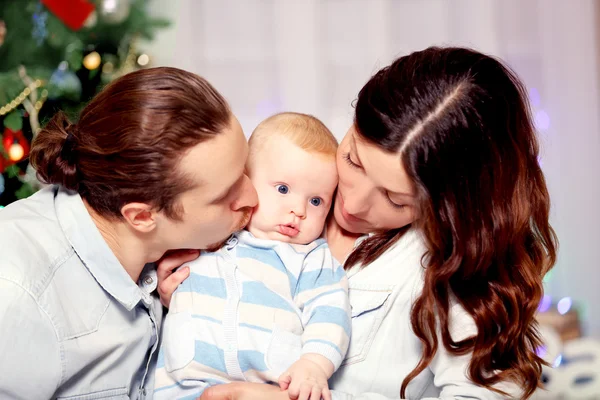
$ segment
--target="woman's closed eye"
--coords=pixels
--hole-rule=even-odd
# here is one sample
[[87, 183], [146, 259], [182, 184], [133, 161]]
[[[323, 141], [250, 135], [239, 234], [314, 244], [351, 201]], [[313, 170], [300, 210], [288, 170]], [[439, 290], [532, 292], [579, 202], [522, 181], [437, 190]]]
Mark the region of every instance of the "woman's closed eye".
[[353, 161], [350, 155], [350, 152], [348, 152], [344, 154], [343, 157], [348, 164], [352, 167], [354, 168], [361, 169], [362, 167], [358, 164]]
[[381, 189], [381, 192], [391, 206], [396, 209], [400, 210], [405, 208], [409, 206], [406, 204], [399, 204], [393, 201], [390, 196], [390, 193], [385, 190], [386, 189]]
[[405, 204], [398, 204], [394, 202], [386, 195], [386, 198], [387, 200], [393, 208], [398, 209], [403, 209], [407, 207], [407, 205]]

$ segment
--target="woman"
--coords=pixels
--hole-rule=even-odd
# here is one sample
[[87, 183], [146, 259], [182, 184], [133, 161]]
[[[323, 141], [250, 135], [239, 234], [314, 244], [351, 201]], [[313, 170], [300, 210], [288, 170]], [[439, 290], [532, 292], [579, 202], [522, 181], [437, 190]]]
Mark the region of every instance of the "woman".
[[162, 309], [158, 299], [151, 295], [157, 284], [155, 270], [144, 265], [159, 259], [169, 248], [206, 248], [221, 241], [246, 223], [249, 210], [256, 205], [256, 194], [244, 172], [247, 143], [239, 125], [222, 96], [205, 80], [193, 74], [173, 68], [157, 68], [132, 73], [113, 82], [87, 105], [75, 124], [59, 112], [34, 140], [30, 158], [42, 180], [52, 185], [29, 198], [12, 204], [0, 212], [0, 243], [11, 244], [2, 248], [0, 260], [0, 372], [0, 399], [140, 399], [152, 393]]
[[[540, 344], [534, 316], [542, 294], [542, 278], [556, 260], [556, 237], [548, 222], [549, 196], [538, 160], [538, 146], [524, 89], [517, 77], [497, 60], [471, 50], [456, 48], [431, 48], [400, 58], [374, 75], [357, 96], [355, 121], [338, 148], [339, 185], [333, 215], [327, 230], [327, 239], [336, 258], [344, 260], [349, 278], [353, 337], [344, 363], [331, 380], [333, 399], [442, 398], [496, 399], [512, 396], [528, 398], [538, 386], [543, 361], [534, 352]], [[243, 383], [216, 386], [205, 392], [202, 399], [287, 399], [287, 394], [272, 386]], [[165, 261], [159, 271], [163, 277], [171, 266]], [[163, 282], [168, 290], [174, 279]]]

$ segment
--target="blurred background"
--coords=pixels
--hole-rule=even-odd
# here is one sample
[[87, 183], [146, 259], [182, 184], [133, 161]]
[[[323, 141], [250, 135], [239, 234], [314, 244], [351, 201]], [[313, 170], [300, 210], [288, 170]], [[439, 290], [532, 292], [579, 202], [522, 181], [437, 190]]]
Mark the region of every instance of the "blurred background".
[[[587, 0], [271, 0], [0, 0], [0, 116], [4, 150], [0, 160], [0, 205], [28, 195], [39, 187], [26, 160], [28, 145], [36, 130], [60, 107], [74, 113], [108, 81], [137, 68], [166, 65], [182, 68], [205, 76], [228, 100], [248, 136], [259, 121], [274, 113], [287, 110], [313, 114], [324, 121], [340, 140], [352, 123], [353, 99], [370, 76], [399, 56], [434, 45], [464, 45], [502, 58], [525, 81], [542, 146], [541, 161], [552, 197], [552, 222], [560, 241], [559, 262], [546, 279], [546, 296], [540, 307], [540, 320], [545, 327], [549, 347], [540, 350], [557, 369], [547, 371], [546, 384], [554, 398], [595, 398], [599, 396], [600, 348], [600, 123], [600, 2]], [[572, 371], [581, 370], [575, 359], [587, 364], [582, 371], [596, 371], [581, 377]]]

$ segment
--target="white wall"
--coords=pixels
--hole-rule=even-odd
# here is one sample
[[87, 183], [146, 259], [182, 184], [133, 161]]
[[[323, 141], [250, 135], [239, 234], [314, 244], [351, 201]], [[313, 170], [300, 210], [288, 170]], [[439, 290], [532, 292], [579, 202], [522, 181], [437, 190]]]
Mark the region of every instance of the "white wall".
[[541, 121], [543, 149], [542, 161], [553, 200], [552, 220], [561, 242], [559, 262], [548, 284], [548, 292], [555, 297], [571, 296], [583, 306], [589, 332], [600, 337], [600, 186], [600, 163], [598, 63], [597, 11], [592, 0], [269, 0], [221, 1], [199, 0], [154, 0], [152, 7], [156, 13], [172, 19], [174, 27], [146, 46], [155, 64], [176, 66], [204, 75], [228, 99], [248, 135], [260, 120], [276, 111], [287, 110], [311, 113], [321, 118], [340, 139], [352, 121], [351, 103], [370, 75], [396, 57], [435, 44], [465, 45], [502, 57], [522, 76], [531, 92], [534, 109]]

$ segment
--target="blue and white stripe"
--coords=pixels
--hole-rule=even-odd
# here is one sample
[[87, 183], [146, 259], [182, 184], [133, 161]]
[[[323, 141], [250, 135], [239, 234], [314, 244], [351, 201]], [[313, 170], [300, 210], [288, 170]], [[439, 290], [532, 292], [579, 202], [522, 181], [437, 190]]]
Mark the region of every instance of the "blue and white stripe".
[[249, 232], [244, 231], [234, 234], [236, 245], [222, 248], [217, 253], [205, 254], [190, 264], [191, 275], [174, 293], [166, 320], [155, 380], [155, 399], [184, 398], [188, 396], [198, 396], [207, 386], [239, 380], [258, 382], [277, 382], [279, 376], [304, 353], [318, 353], [330, 360], [337, 370], [348, 347], [350, 335], [350, 310], [346, 276], [342, 266], [334, 260], [325, 241], [321, 239], [304, 246], [254, 238]]

